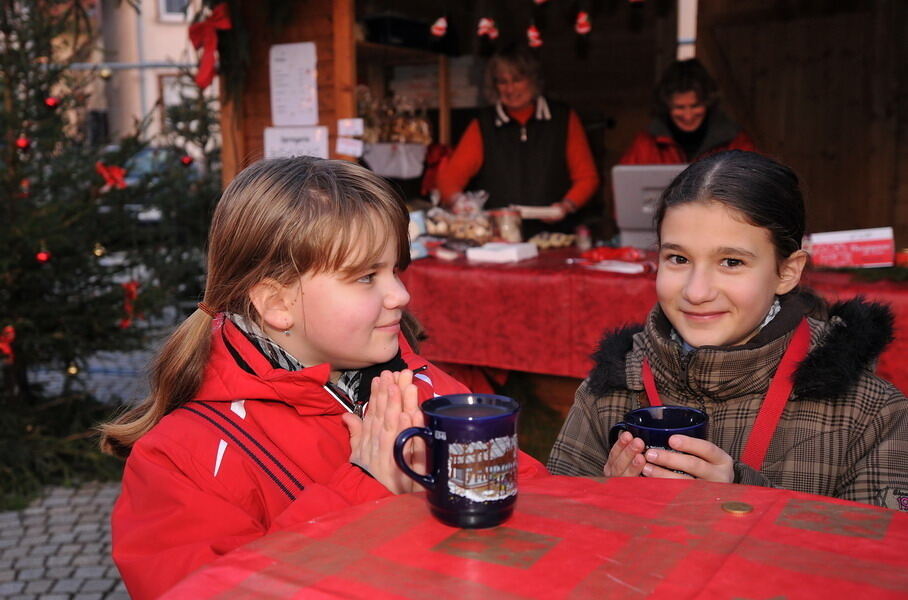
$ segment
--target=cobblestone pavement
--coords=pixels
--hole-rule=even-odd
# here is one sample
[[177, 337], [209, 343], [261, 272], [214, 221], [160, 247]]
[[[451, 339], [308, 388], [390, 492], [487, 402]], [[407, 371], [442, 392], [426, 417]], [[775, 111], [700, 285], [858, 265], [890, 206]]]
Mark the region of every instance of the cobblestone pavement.
[[0, 513], [0, 598], [56, 600], [109, 600], [129, 598], [110, 557], [110, 514], [113, 503], [119, 493], [119, 483], [90, 483], [77, 488], [56, 487], [47, 489], [44, 496], [36, 500], [27, 509]]
[[[55, 487], [49, 488], [25, 510], [0, 512], [0, 599], [83, 600], [112, 600], [129, 598], [110, 556], [110, 511], [119, 492], [119, 483], [88, 483], [77, 488]], [[146, 370], [153, 354], [152, 350], [129, 352], [101, 352], [90, 359], [82, 376], [83, 385], [102, 401], [139, 401], [147, 394]], [[63, 385], [63, 374], [36, 368], [31, 375], [52, 393]]]

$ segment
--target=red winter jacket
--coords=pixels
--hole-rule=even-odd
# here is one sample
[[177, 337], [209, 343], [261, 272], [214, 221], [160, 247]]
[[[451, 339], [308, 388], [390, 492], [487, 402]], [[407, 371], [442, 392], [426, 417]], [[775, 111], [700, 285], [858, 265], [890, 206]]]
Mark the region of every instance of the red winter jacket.
[[[331, 368], [325, 364], [293, 372], [274, 368], [232, 323], [215, 321], [210, 358], [196, 400], [172, 411], [135, 444], [126, 463], [121, 494], [112, 514], [113, 558], [133, 599], [156, 598], [191, 572], [235, 548], [265, 534], [341, 508], [391, 495], [383, 485], [350, 463], [349, 433], [340, 416], [347, 410], [324, 389]], [[415, 377], [421, 402], [436, 395], [467, 392], [464, 386], [412, 352], [401, 335], [401, 356], [411, 370], [427, 365], [428, 369]], [[521, 475], [545, 470], [539, 463], [523, 454]]]
[[[620, 160], [618, 164], [681, 164], [690, 162], [681, 147], [671, 135], [669, 128], [661, 119], [655, 119], [646, 131], [639, 132], [628, 149]], [[707, 123], [708, 130], [695, 160], [721, 151], [737, 149], [756, 152], [756, 148], [750, 137], [720, 111], [714, 109], [708, 118]]]

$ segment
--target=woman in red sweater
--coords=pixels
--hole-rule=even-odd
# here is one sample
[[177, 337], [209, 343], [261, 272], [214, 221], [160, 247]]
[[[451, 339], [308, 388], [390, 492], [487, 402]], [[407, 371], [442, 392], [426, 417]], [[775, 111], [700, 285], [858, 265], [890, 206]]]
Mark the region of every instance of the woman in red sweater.
[[719, 108], [716, 83], [696, 58], [680, 61], [674, 61], [663, 73], [654, 95], [654, 117], [647, 129], [638, 133], [631, 145], [620, 160], [619, 164], [683, 164], [721, 151], [735, 149], [753, 151], [757, 150], [750, 137]]
[[560, 212], [552, 221], [559, 222], [588, 202], [598, 187], [599, 178], [581, 122], [576, 113], [565, 104], [549, 100], [541, 95], [542, 81], [540, 64], [530, 51], [522, 47], [511, 47], [493, 56], [486, 67], [486, 87], [495, 105], [483, 109], [467, 128], [452, 156], [442, 164], [438, 177], [438, 188], [444, 202], [449, 203], [465, 189], [481, 189], [489, 192], [486, 209], [512, 205], [553, 206]]

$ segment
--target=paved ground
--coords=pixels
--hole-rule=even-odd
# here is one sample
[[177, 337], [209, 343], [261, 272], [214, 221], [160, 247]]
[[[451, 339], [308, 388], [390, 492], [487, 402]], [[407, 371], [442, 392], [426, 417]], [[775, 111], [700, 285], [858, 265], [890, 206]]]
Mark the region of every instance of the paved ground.
[[67, 600], [71, 599], [90, 600], [129, 599], [110, 556], [110, 529], [109, 518], [112, 505], [119, 492], [119, 483], [92, 483], [76, 488], [50, 488], [43, 497], [24, 510], [0, 513], [0, 598], [19, 599]]
[[[76, 488], [48, 488], [43, 496], [22, 511], [0, 512], [0, 599], [82, 600], [109, 600], [129, 598], [110, 557], [110, 511], [119, 491], [119, 483], [89, 483]], [[152, 351], [124, 353], [100, 353], [90, 361], [83, 375], [86, 387], [100, 399], [107, 401], [118, 399], [135, 402], [147, 393], [145, 373]], [[46, 371], [36, 371], [32, 374], [52, 391], [62, 384], [62, 374]]]

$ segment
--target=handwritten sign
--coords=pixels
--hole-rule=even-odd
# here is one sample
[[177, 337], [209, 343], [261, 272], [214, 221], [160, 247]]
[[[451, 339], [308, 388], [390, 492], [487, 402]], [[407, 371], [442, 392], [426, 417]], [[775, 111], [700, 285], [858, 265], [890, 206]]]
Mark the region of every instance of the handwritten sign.
[[318, 120], [317, 76], [316, 63], [316, 44], [311, 42], [280, 44], [271, 46], [269, 55], [271, 108], [273, 125], [280, 126], [316, 125]]
[[359, 157], [363, 155], [364, 149], [364, 144], [362, 140], [353, 138], [337, 136], [336, 141], [335, 150], [337, 154]]

